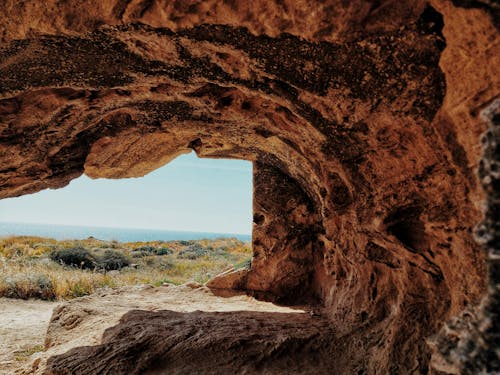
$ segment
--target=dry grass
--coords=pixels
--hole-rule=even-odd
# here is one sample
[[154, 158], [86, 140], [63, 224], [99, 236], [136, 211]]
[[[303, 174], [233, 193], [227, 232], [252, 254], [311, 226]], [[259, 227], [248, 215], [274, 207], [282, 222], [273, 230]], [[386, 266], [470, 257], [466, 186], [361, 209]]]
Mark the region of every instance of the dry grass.
[[[166, 282], [180, 284], [190, 281], [204, 283], [217, 274], [231, 267], [245, 264], [251, 257], [250, 245], [234, 239], [221, 239], [215, 240], [125, 243], [92, 239], [77, 241], [65, 241], [36, 237], [11, 237], [0, 239], [0, 296], [15, 298], [68, 299], [90, 294], [100, 288], [139, 284], [148, 284], [159, 285]], [[62, 249], [69, 249], [82, 246], [98, 256], [106, 249], [113, 249], [126, 255], [134, 265], [117, 271], [105, 272], [101, 270], [81, 269], [56, 263], [49, 258], [50, 253]], [[167, 248], [172, 250], [171, 254], [159, 255], [143, 252], [142, 256], [137, 255], [137, 248], [149, 247], [154, 248]], [[196, 259], [185, 258], [186, 254]]]
[[23, 361], [27, 360], [29, 357], [35, 353], [44, 351], [45, 349], [43, 345], [38, 345], [22, 350], [15, 352], [14, 351], [15, 356], [15, 360], [20, 362]]

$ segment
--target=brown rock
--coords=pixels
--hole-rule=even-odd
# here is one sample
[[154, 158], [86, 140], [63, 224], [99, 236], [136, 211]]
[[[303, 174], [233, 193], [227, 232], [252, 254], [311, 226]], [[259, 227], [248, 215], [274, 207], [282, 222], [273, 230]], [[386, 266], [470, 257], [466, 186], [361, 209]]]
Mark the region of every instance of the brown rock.
[[247, 282], [248, 269], [244, 268], [236, 270], [232, 268], [216, 276], [207, 282], [206, 286], [211, 289], [217, 289], [240, 290], [245, 290]]
[[[291, 347], [291, 343], [303, 339], [316, 347], [322, 346], [323, 342], [317, 339], [332, 335], [332, 328], [324, 329], [325, 321], [316, 317], [313, 322], [309, 315], [299, 308], [282, 307], [266, 302], [259, 301], [245, 295], [228, 298], [217, 297], [206, 287], [192, 289], [184, 285], [178, 286], [172, 285], [168, 288], [145, 286], [124, 287], [64, 302], [55, 309], [48, 325], [45, 351], [38, 353], [19, 370], [20, 363], [10, 371], [0, 373], [10, 374], [14, 373], [37, 375], [52, 373], [95, 374], [101, 366], [113, 375], [123, 373], [123, 369], [130, 369], [126, 373], [140, 373], [153, 362], [168, 357], [168, 362], [176, 362], [175, 367], [181, 364], [178, 370], [196, 368], [217, 369], [225, 373], [233, 367], [232, 356], [242, 357], [233, 365], [251, 369], [258, 366], [248, 359], [260, 350], [260, 357], [267, 368], [277, 368], [272, 359], [279, 355], [290, 356], [307, 348], [294, 348], [289, 353], [284, 349]], [[177, 331], [181, 336], [192, 335], [192, 340], [182, 339], [179, 346], [169, 347], [180, 337], [173, 334], [171, 344], [156, 342], [157, 338], [165, 334], [166, 330]], [[89, 359], [87, 350], [104, 343], [105, 340], [111, 347]], [[143, 352], [137, 352], [138, 341], [157, 349], [142, 358]], [[130, 353], [136, 351], [137, 357], [123, 357], [119, 354], [107, 356], [116, 349]], [[310, 368], [315, 365], [307, 360], [301, 365], [299, 357], [291, 360], [297, 363], [298, 368]], [[108, 334], [111, 330], [123, 330], [130, 333], [110, 338]], [[218, 350], [218, 355], [201, 355], [206, 349], [206, 345], [212, 346], [212, 350]], [[84, 365], [74, 368], [69, 362], [80, 361]], [[78, 358], [64, 354], [71, 351], [79, 353]], [[145, 328], [131, 333], [141, 325]], [[197, 330], [196, 336], [202, 341], [195, 339], [193, 334]], [[239, 331], [245, 331], [245, 335], [239, 335]], [[283, 360], [279, 360], [282, 366], [286, 365]], [[226, 344], [226, 350], [219, 350]], [[325, 331], [316, 336], [319, 330]]]
[[236, 311], [232, 312], [207, 312], [197, 311], [186, 313], [165, 310], [156, 312], [133, 310], [122, 316], [119, 324], [107, 330], [100, 345], [76, 348], [48, 360], [46, 374], [92, 374], [99, 373], [122, 374], [164, 374], [169, 373], [190, 374], [202, 372], [206, 374], [227, 373], [305, 373], [330, 374], [335, 356], [334, 351], [333, 328], [328, 326], [324, 320], [311, 318], [308, 314], [277, 314], [261, 312]]
[[[320, 306], [345, 343], [335, 366], [339, 373], [428, 373], [432, 350], [425, 339], [439, 331], [445, 321], [479, 304], [489, 282], [494, 296], [498, 271], [493, 258], [489, 277], [485, 253], [473, 237], [473, 229], [482, 219], [482, 202], [490, 198], [498, 184], [489, 180], [484, 190], [477, 176], [481, 155], [479, 139], [489, 122], [498, 123], [499, 67], [498, 5], [489, 1], [361, 1], [226, 1], [186, 2], [172, 1], [44, 2], [7, 0], [0, 35], [0, 199], [63, 186], [84, 172], [91, 177], [115, 178], [144, 175], [185, 152], [195, 150], [199, 156], [239, 158], [254, 161], [254, 257], [243, 288], [253, 295], [286, 303], [307, 303]], [[500, 365], [492, 350], [493, 360], [480, 362], [490, 370]], [[488, 121], [480, 117], [485, 111], [493, 112]], [[495, 311], [489, 304], [485, 316]]]

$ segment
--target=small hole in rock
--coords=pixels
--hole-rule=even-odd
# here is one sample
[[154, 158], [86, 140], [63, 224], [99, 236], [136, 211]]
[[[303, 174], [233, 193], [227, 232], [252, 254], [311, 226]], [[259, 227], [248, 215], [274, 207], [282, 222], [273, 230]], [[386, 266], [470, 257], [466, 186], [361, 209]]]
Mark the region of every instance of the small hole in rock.
[[263, 224], [265, 220], [265, 216], [261, 214], [255, 214], [253, 217], [253, 222], [258, 225]]
[[419, 253], [426, 251], [427, 243], [425, 236], [425, 228], [423, 223], [420, 219], [420, 216], [422, 209], [419, 207], [410, 206], [397, 209], [391, 214], [384, 221], [387, 226], [387, 231], [398, 239], [406, 248]]
[[368, 317], [368, 313], [366, 311], [362, 311], [364, 312], [361, 312], [361, 321], [364, 322], [366, 321]]
[[218, 104], [221, 106], [226, 107], [231, 105], [233, 101], [233, 98], [231, 96], [228, 96], [220, 98]]

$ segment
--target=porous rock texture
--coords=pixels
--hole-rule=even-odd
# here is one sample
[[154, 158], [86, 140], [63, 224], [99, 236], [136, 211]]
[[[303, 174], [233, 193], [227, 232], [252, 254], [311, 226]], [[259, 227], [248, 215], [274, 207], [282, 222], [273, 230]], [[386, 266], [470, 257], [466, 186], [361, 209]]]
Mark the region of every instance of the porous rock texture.
[[[500, 99], [498, 4], [489, 0], [327, 1], [266, 0], [238, 1], [111, 0], [107, 1], [3, 0], [0, 29], [0, 199], [63, 186], [83, 173], [94, 178], [140, 177], [192, 149], [201, 157], [247, 159], [254, 164], [254, 202], [253, 257], [251, 269], [233, 285], [258, 297], [291, 304], [311, 303], [330, 323], [324, 328], [342, 340], [335, 353], [337, 373], [459, 373], [472, 355], [465, 350], [453, 366], [437, 356], [454, 356], [430, 339], [451, 318], [478, 306], [490, 286], [490, 298], [495, 292], [499, 267], [487, 271], [488, 261], [493, 262], [473, 236], [473, 229], [483, 218], [485, 204], [498, 184], [484, 190], [477, 173], [482, 155], [480, 136], [499, 115], [486, 116]], [[494, 358], [478, 366], [492, 372], [499, 365], [495, 331], [481, 350], [489, 347]], [[109, 359], [103, 351], [75, 351], [72, 356], [91, 355], [93, 361]], [[491, 316], [494, 304], [477, 314], [477, 318]], [[485, 225], [495, 229], [494, 214]]]
[[158, 374], [235, 373], [251, 373], [268, 368], [285, 373], [287, 368], [304, 369], [317, 368], [319, 373], [329, 373], [328, 366], [335, 362], [335, 342], [331, 340], [333, 328], [325, 319], [296, 307], [292, 308], [257, 300], [243, 294], [227, 298], [217, 297], [208, 287], [190, 284], [178, 286], [165, 284], [159, 287], [144, 285], [101, 290], [94, 294], [64, 302], [54, 309], [45, 338], [45, 351], [37, 353], [23, 366], [3, 372], [0, 366], [0, 374], [11, 375], [69, 374], [74, 375], [89, 374], [154, 373]]

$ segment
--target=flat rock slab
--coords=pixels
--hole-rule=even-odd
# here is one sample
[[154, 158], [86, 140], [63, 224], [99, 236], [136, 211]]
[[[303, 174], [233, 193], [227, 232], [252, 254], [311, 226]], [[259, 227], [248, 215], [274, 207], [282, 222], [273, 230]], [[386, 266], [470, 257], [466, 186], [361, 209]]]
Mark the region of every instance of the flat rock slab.
[[318, 364], [327, 362], [335, 356], [325, 355], [325, 351], [330, 351], [334, 342], [332, 326], [328, 322], [301, 309], [279, 306], [243, 295], [226, 298], [214, 296], [208, 288], [166, 285], [161, 287], [139, 286], [110, 290], [62, 303], [54, 309], [45, 340], [46, 351], [34, 354], [29, 364], [17, 372], [27, 374], [116, 374], [163, 373], [167, 372], [188, 373], [202, 369], [204, 373], [250, 372], [265, 371], [269, 373], [279, 373], [286, 369], [300, 374], [317, 367], [319, 373], [327, 372], [327, 368], [319, 369]]
[[202, 373], [206, 374], [235, 373], [312, 373], [329, 373], [330, 357], [327, 352], [332, 350], [330, 342], [333, 333], [321, 319], [314, 319], [308, 314], [254, 311], [212, 312], [197, 311], [191, 312], [179, 312], [167, 310], [154, 312], [137, 310], [126, 313], [117, 325], [105, 331], [100, 345], [74, 348], [63, 354], [49, 358], [47, 365], [47, 374], [187, 374]]

